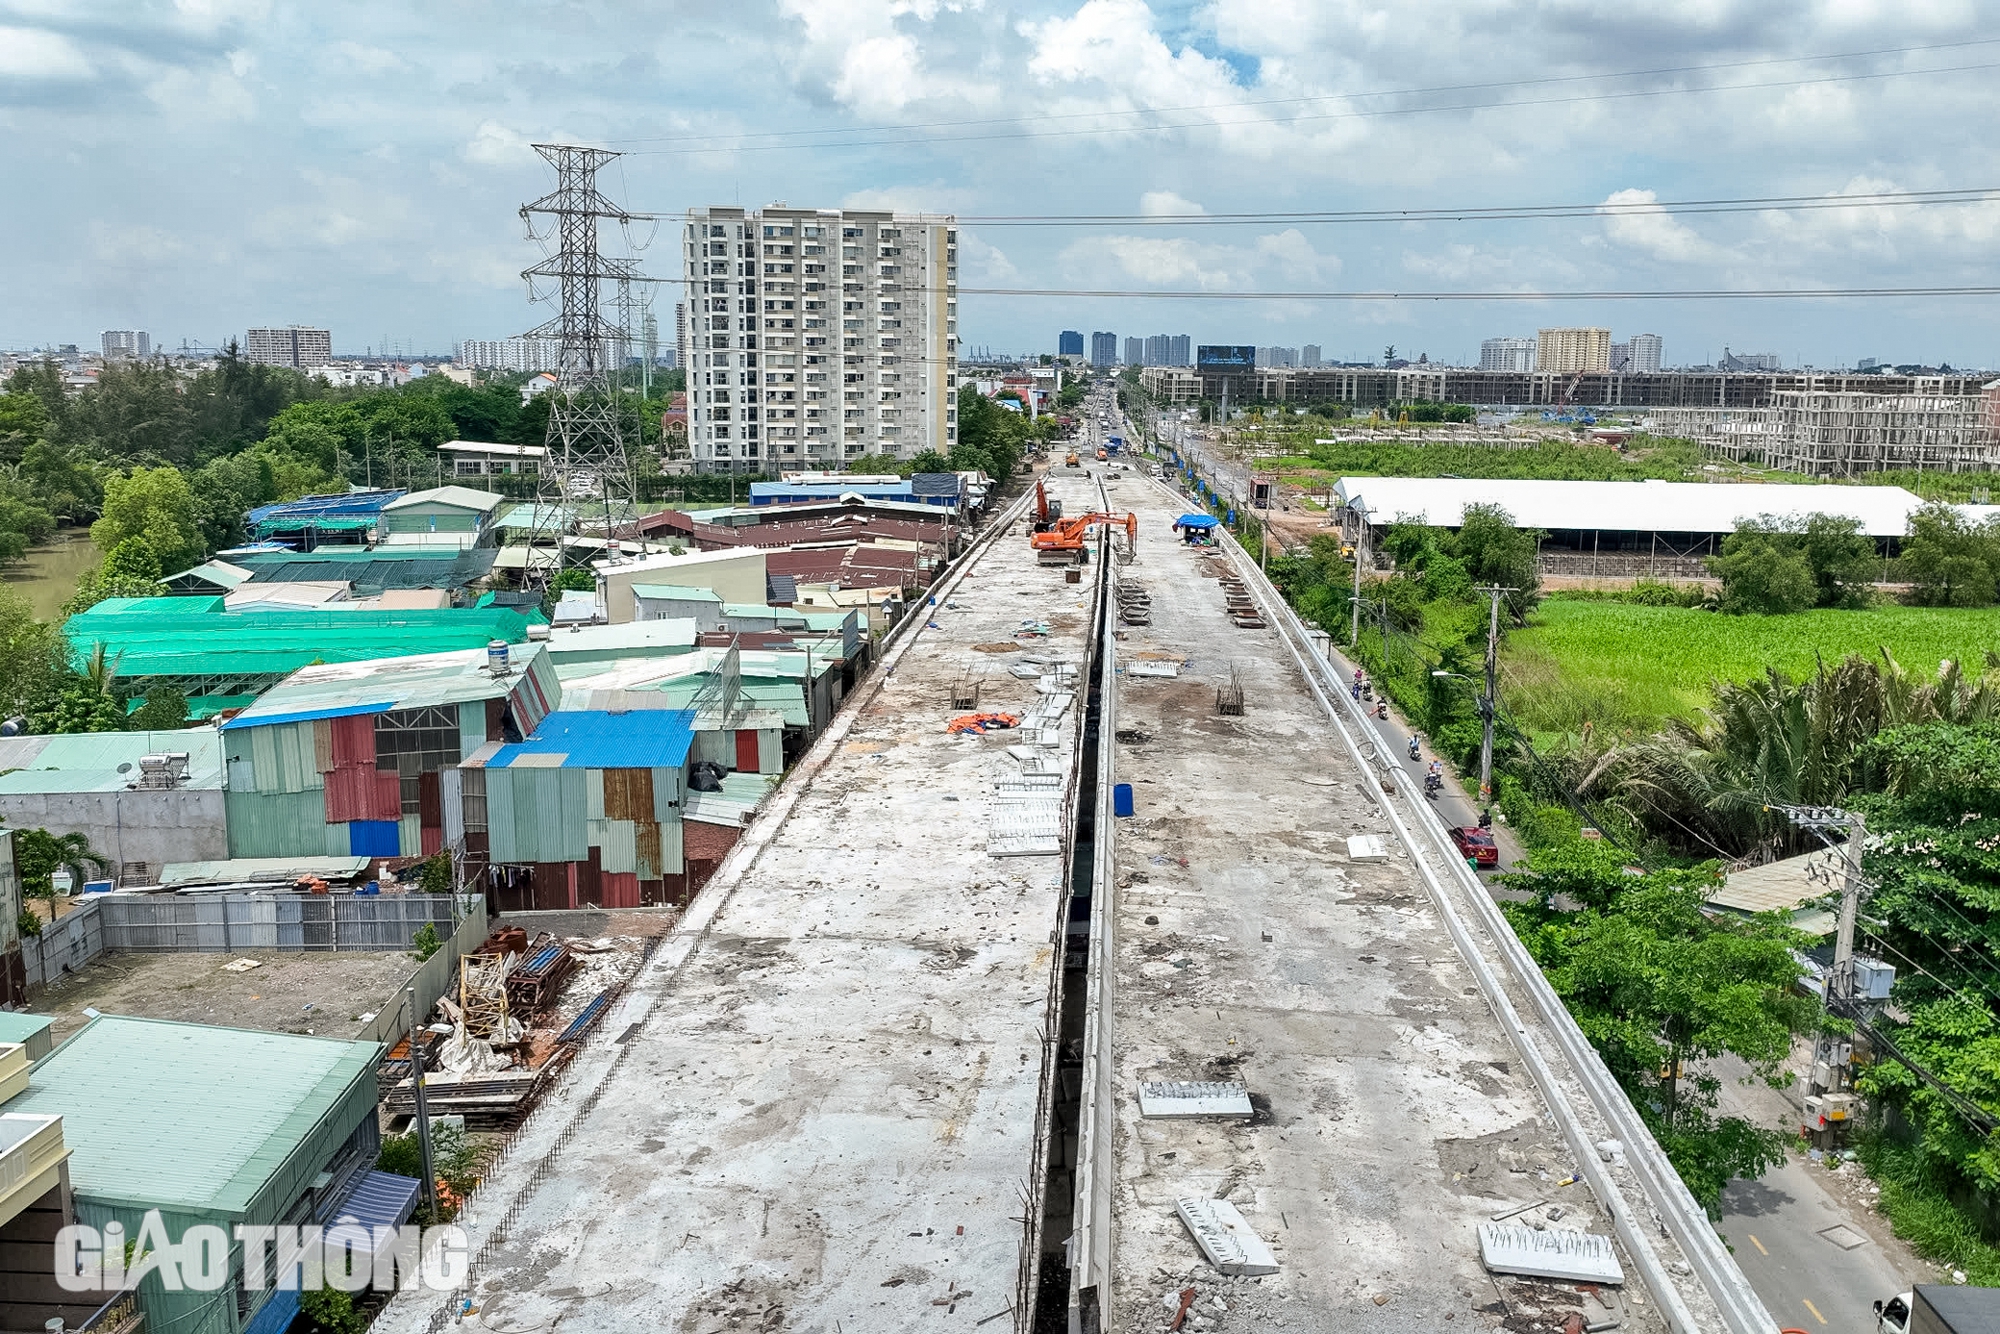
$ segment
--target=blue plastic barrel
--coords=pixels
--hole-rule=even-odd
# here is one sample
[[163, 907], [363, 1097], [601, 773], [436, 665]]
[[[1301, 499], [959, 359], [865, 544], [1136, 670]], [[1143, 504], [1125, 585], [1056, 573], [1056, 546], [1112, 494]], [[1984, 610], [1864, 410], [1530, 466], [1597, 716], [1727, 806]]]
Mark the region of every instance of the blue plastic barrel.
[[1114, 815], [1118, 817], [1131, 817], [1134, 813], [1134, 802], [1132, 784], [1121, 783], [1114, 785]]

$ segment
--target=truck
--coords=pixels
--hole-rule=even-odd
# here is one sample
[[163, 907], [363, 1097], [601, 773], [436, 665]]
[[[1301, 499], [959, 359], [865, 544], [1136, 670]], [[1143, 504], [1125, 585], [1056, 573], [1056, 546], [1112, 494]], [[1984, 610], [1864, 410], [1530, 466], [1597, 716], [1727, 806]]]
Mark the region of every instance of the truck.
[[2000, 1289], [1940, 1284], [1920, 1285], [1887, 1301], [1874, 1303], [1878, 1334], [1982, 1334], [2000, 1327]]
[[1123, 446], [1122, 436], [1112, 435], [1107, 440], [1107, 449], [1110, 455], [1115, 456], [1119, 454]]

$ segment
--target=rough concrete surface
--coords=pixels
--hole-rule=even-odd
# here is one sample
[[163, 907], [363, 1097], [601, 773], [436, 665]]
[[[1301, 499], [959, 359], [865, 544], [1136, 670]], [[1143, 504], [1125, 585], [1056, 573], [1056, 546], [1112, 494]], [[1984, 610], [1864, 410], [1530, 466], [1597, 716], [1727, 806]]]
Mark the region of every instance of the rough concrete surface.
[[[1185, 1287], [1197, 1289], [1188, 1329], [1414, 1331], [1560, 1328], [1569, 1311], [1639, 1330], [1661, 1328], [1635, 1284], [1600, 1298], [1567, 1285], [1491, 1278], [1480, 1264], [1476, 1225], [1511, 1206], [1545, 1202], [1516, 1222], [1610, 1234], [1610, 1222], [1581, 1185], [1562, 1186], [1570, 1154], [1437, 915], [1411, 862], [1331, 734], [1275, 630], [1237, 630], [1224, 614], [1219, 562], [1176, 546], [1168, 528], [1182, 506], [1153, 485], [1124, 487], [1118, 501], [1140, 512], [1139, 557], [1121, 573], [1151, 590], [1154, 623], [1122, 635], [1121, 662], [1147, 651], [1188, 655], [1178, 679], [1120, 676], [1114, 781], [1134, 784], [1136, 817], [1117, 821], [1115, 1047], [1117, 1067], [1115, 1296], [1107, 1329], [1148, 1332], [1165, 1328]], [[1263, 1280], [1218, 1280], [1173, 1212], [1181, 1195], [1228, 1197], [1277, 1251], [1281, 1272]], [[1135, 1088], [1143, 1079], [1243, 1079], [1258, 1110], [1248, 1123], [1141, 1121]], [[1348, 865], [1344, 839], [1357, 831], [1388, 835], [1388, 862]], [[1246, 717], [1218, 717], [1215, 696], [1235, 668], [1246, 694]]]
[[[53, 1040], [60, 1042], [87, 1023], [86, 1007], [110, 1014], [347, 1039], [357, 1038], [368, 1022], [360, 1017], [402, 1003], [402, 990], [419, 965], [416, 956], [402, 952], [325, 952], [246, 951], [237, 953], [107, 954], [97, 957], [78, 973], [35, 996], [29, 1008], [51, 1017]], [[223, 966], [242, 958], [257, 959], [261, 966], [245, 972], [230, 972]]]
[[[1047, 621], [1052, 633], [1023, 651], [1082, 661], [1088, 589], [1036, 564], [1019, 524], [973, 567], [870, 699], [865, 693], [825, 767], [796, 777], [795, 805], [768, 812], [743, 842], [760, 850], [738, 882], [725, 864], [604, 1026], [608, 1041], [571, 1068], [579, 1093], [530, 1126], [471, 1208], [472, 1245], [483, 1248], [504, 1211], [513, 1215], [474, 1275], [475, 1321], [489, 1329], [875, 1331], [939, 1321], [968, 1328], [1014, 1302], [1062, 864], [1057, 855], [992, 859], [985, 850], [996, 780], [1019, 774], [1007, 731], [981, 738], [947, 736], [948, 684], [972, 672], [986, 679], [981, 709], [1026, 712], [1037, 683], [1006, 674], [1018, 655], [974, 650], [1012, 637], [1024, 620]], [[439, 1298], [406, 1293], [377, 1323], [384, 1332], [424, 1329]], [[1068, 711], [1055, 755], [1067, 771], [1082, 701]], [[1080, 480], [1056, 485], [1071, 513], [1091, 503]]]

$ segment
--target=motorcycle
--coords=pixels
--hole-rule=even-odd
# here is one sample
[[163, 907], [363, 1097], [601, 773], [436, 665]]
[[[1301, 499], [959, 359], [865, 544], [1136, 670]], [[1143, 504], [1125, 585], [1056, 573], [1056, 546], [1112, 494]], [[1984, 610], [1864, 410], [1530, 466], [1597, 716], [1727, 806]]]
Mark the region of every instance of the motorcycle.
[[1435, 800], [1442, 787], [1441, 777], [1435, 774], [1425, 774], [1424, 791], [1426, 797]]
[[1388, 716], [1387, 703], [1386, 698], [1377, 702], [1375, 713], [1378, 719], [1386, 720]]
[[1420, 741], [1414, 736], [1409, 740], [1407, 748], [1410, 760], [1414, 762], [1421, 760]]

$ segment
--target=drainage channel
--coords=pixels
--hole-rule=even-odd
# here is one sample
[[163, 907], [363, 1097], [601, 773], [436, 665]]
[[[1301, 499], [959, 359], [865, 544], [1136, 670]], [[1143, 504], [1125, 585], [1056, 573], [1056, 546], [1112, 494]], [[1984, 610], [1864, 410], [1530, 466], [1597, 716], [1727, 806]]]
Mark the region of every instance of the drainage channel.
[[1040, 1171], [1030, 1187], [1032, 1265], [1023, 1274], [1024, 1287], [1033, 1282], [1013, 1322], [1020, 1334], [1061, 1334], [1071, 1328], [1072, 1254], [1080, 1224], [1076, 1216], [1080, 1130], [1092, 975], [1094, 907], [1100, 887], [1100, 817], [1107, 774], [1102, 740], [1107, 694], [1112, 684], [1110, 643], [1104, 631], [1114, 561], [1112, 537], [1107, 529], [1096, 547], [1089, 645], [1082, 675], [1087, 685], [1070, 806], [1064, 905], [1059, 921], [1061, 955], [1053, 981], [1044, 1054], [1044, 1108], [1038, 1122]]

